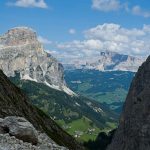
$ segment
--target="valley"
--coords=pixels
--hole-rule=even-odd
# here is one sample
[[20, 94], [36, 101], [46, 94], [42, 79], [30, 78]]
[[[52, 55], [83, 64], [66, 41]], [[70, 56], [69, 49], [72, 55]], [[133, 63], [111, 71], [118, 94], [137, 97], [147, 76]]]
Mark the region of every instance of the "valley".
[[115, 112], [120, 114], [124, 102], [132, 80], [135, 74], [134, 72], [120, 71], [108, 71], [104, 72], [96, 70], [79, 69], [76, 69], [72, 70], [65, 70], [65, 79], [69, 87], [75, 92], [90, 98], [106, 105], [112, 110], [116, 111]]
[[68, 95], [65, 93], [51, 88], [46, 85], [32, 81], [26, 80], [20, 80], [19, 76], [17, 73], [16, 77], [10, 77], [10, 80], [14, 83], [20, 88], [28, 95], [30, 99], [32, 104], [36, 106], [42, 110], [54, 120], [65, 130], [70, 134], [77, 138], [79, 140], [83, 141], [87, 141], [90, 139], [95, 139], [97, 136], [99, 132], [104, 131], [108, 132], [116, 127], [119, 115], [110, 110], [106, 105], [100, 103], [87, 98], [82, 96], [73, 97]]

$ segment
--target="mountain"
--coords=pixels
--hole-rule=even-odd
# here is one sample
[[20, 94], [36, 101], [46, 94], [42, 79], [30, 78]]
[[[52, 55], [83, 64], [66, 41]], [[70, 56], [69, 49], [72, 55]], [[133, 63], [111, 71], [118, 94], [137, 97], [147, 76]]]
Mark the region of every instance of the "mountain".
[[[6, 33], [0, 37], [0, 67], [9, 78], [15, 84], [25, 92], [29, 98], [32, 104], [37, 107], [44, 111], [50, 117], [61, 125], [67, 132], [81, 140], [87, 140], [92, 137], [95, 138], [98, 133], [102, 130], [110, 130], [116, 126], [118, 116], [114, 113], [106, 106], [93, 101], [81, 96], [77, 95], [68, 88], [64, 79], [64, 75], [63, 66], [54, 58], [49, 54], [45, 52], [40, 42], [38, 41], [37, 36], [35, 31], [29, 28], [25, 27], [19, 27], [11, 29]], [[93, 132], [89, 134], [89, 130]], [[88, 126], [85, 125], [88, 124]]]
[[135, 77], [132, 82], [124, 107], [120, 121], [119, 127], [116, 132], [115, 136], [111, 144], [108, 148], [108, 150], [149, 150], [150, 148], [150, 97], [150, 56], [149, 56], [139, 69], [135, 76]]
[[17, 27], [12, 29], [8, 30], [8, 32], [1, 36], [0, 37], [0, 67], [8, 77], [13, 76], [15, 76], [15, 72], [19, 72], [20, 74], [21, 79], [30, 80], [40, 83], [43, 83], [49, 86], [58, 90], [64, 91], [69, 94], [74, 96], [74, 93], [68, 88], [67, 87], [64, 79], [63, 66], [50, 54], [44, 51], [42, 44], [38, 41], [36, 33], [34, 30], [26, 27]]
[[121, 54], [115, 52], [107, 51], [102, 51], [104, 52], [100, 52], [100, 54], [94, 58], [93, 59], [91, 58], [84, 60], [86, 61], [82, 60], [76, 61], [72, 64], [64, 64], [66, 70], [71, 69], [71, 70], [76, 69], [87, 69], [103, 71], [127, 71], [136, 72], [138, 68], [142, 63], [144, 60], [144, 58], [139, 58], [127, 55]]
[[[77, 141], [64, 131], [48, 116], [39, 109], [36, 107], [30, 104], [29, 100], [27, 97], [20, 89], [10, 82], [10, 80], [5, 76], [1, 70], [0, 71], [0, 118], [2, 118], [10, 116], [17, 116], [26, 118], [36, 129], [37, 130], [43, 133], [45, 133], [53, 140], [59, 145], [67, 147], [72, 150], [80, 150], [84, 149]], [[25, 122], [20, 119], [17, 120], [21, 122], [20, 125], [21, 126], [22, 125], [23, 127], [23, 122]], [[9, 131], [6, 127], [6, 131], [10, 132]], [[0, 122], [2, 122], [2, 119], [0, 119]], [[12, 130], [13, 133], [16, 131]], [[25, 133], [28, 134], [29, 132]], [[27, 123], [24, 124], [27, 125]]]

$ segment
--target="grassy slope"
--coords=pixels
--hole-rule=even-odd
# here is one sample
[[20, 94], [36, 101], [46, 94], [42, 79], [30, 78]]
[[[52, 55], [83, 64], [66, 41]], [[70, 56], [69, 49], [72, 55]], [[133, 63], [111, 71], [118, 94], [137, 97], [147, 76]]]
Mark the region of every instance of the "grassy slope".
[[[81, 141], [79, 140], [88, 141], [89, 139], [91, 140], [95, 140], [98, 134], [98, 133], [103, 132], [109, 132], [111, 128], [112, 129], [116, 128], [117, 124], [116, 123], [108, 122], [107, 123], [107, 127], [106, 127], [102, 129], [101, 127], [101, 129], [95, 126], [95, 125], [92, 121], [85, 117], [80, 118], [82, 119], [78, 119], [67, 124], [62, 120], [58, 120], [57, 123], [63, 127], [63, 129], [64, 129], [73, 136], [78, 136], [78, 140]], [[80, 134], [81, 132], [81, 136]], [[75, 132], [76, 131], [78, 132]]]
[[[118, 116], [110, 111], [105, 105], [102, 105], [98, 103], [83, 97], [71, 97], [64, 93], [50, 88], [45, 85], [29, 81], [22, 80], [22, 81], [17, 78], [11, 78], [12, 81], [18, 86], [22, 89], [23, 89], [25, 93], [29, 96], [32, 103], [36, 106], [41, 109], [50, 116], [57, 121], [63, 120], [64, 124], [62, 124], [62, 128], [65, 124], [67, 126], [71, 126], [71, 129], [66, 129], [67, 132], [73, 135], [75, 135], [75, 131], [78, 131], [80, 127], [77, 125], [86, 126], [90, 128], [94, 127], [95, 131], [93, 135], [90, 136], [85, 133], [87, 130], [87, 128], [85, 132], [85, 129], [81, 128], [83, 133], [83, 135], [78, 139], [87, 140], [92, 138], [92, 139], [96, 137], [100, 130], [109, 129], [113, 129], [111, 128], [113, 127], [106, 123], [108, 122], [112, 124], [115, 124]], [[82, 119], [84, 118], [88, 118], [88, 126]], [[103, 112], [97, 112], [93, 109], [99, 110], [98, 111], [102, 108]], [[87, 103], [89, 104], [90, 102], [90, 107]], [[90, 123], [93, 122], [92, 124]]]
[[57, 143], [58, 144], [67, 147], [72, 150], [83, 150], [84, 148], [71, 136], [59, 127], [51, 118], [38, 108], [32, 105], [29, 100], [27, 96], [22, 92], [22, 90], [17, 87], [5, 76], [1, 70], [0, 71], [0, 118], [6, 117], [9, 116], [20, 116], [25, 118], [32, 123], [37, 130], [47, 133], [47, 135]]

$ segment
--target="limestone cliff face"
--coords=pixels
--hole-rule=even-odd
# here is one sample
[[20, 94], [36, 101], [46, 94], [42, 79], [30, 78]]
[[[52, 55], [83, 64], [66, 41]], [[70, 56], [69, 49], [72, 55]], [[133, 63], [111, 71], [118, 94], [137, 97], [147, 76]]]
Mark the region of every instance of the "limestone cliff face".
[[2, 69], [7, 76], [15, 76], [15, 72], [19, 72], [20, 74], [21, 79], [26, 79], [44, 83], [51, 87], [56, 88], [60, 90], [66, 90], [69, 94], [70, 90], [66, 88], [66, 84], [64, 80], [64, 76], [63, 67], [57, 60], [48, 53], [44, 51], [42, 44], [37, 40], [37, 36], [35, 31], [29, 28], [25, 27], [18, 27], [10, 30], [6, 33], [4, 35], [0, 36], [0, 69]]
[[123, 112], [120, 120], [120, 124], [112, 143], [108, 148], [108, 150], [150, 150], [150, 55], [144, 64], [140, 67], [132, 83], [125, 103]]

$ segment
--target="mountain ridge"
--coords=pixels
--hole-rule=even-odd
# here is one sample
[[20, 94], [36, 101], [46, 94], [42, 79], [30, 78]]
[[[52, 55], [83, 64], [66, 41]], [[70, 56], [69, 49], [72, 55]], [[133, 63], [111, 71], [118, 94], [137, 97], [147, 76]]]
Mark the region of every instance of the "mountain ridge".
[[42, 44], [38, 41], [36, 32], [32, 29], [27, 27], [16, 27], [9, 30], [4, 35], [0, 36], [0, 67], [8, 77], [13, 76], [15, 76], [15, 72], [19, 72], [20, 74], [21, 79], [30, 80], [34, 80], [32, 81], [43, 83], [47, 85], [52, 88], [63, 91], [70, 95], [76, 95], [75, 93], [68, 88], [65, 82], [64, 77], [64, 70], [62, 64], [57, 61], [52, 55], [46, 52], [45, 51]]
[[146, 58], [140, 58], [128, 55], [121, 54], [119, 53], [106, 50], [107, 51], [101, 51], [96, 57], [92, 59], [92, 58], [86, 60], [76, 61], [75, 63], [69, 64], [64, 64], [65, 70], [70, 69], [74, 70], [75, 69], [88, 69], [92, 70], [107, 71], [127, 71], [136, 72], [138, 68], [142, 63], [145, 59]]

